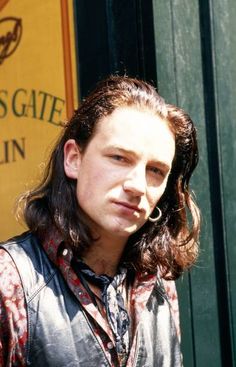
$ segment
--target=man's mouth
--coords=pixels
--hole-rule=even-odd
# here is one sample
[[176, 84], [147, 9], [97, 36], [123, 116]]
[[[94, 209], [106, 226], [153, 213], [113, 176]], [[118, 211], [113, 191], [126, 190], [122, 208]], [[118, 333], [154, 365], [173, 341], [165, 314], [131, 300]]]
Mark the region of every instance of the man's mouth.
[[120, 206], [131, 210], [131, 211], [135, 211], [139, 213], [143, 212], [144, 210], [136, 205], [134, 205], [130, 203], [121, 201], [116, 201], [114, 202], [115, 204]]

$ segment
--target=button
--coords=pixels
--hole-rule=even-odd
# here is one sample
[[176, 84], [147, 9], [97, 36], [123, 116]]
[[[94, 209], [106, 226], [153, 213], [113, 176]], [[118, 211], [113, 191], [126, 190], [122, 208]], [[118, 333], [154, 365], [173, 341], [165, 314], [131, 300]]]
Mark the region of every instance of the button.
[[62, 253], [63, 256], [67, 256], [68, 252], [68, 249], [65, 248]]
[[108, 349], [113, 349], [113, 343], [112, 342], [108, 342], [107, 345]]

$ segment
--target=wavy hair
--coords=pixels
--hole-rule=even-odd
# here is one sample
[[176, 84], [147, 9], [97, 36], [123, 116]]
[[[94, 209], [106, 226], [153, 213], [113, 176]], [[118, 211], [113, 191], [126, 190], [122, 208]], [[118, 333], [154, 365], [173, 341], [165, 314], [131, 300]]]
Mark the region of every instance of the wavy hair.
[[41, 182], [36, 188], [22, 196], [24, 203], [24, 219], [30, 230], [43, 239], [49, 228], [55, 228], [72, 248], [75, 253], [81, 255], [89, 248], [94, 240], [91, 232], [86, 223], [85, 216], [76, 198], [76, 181], [65, 176], [63, 163], [64, 157], [64, 145], [68, 139], [74, 139], [83, 151], [96, 132], [96, 124], [105, 116], [109, 116], [117, 107], [131, 106], [143, 110], [147, 110], [168, 121], [170, 127], [175, 137], [176, 151], [166, 189], [158, 204], [163, 213], [160, 221], [156, 223], [147, 222], [135, 233], [129, 237], [121, 260], [137, 271], [156, 272], [157, 266], [161, 269], [162, 276], [167, 279], [175, 279], [195, 262], [198, 252], [198, 241], [200, 222], [199, 211], [189, 187], [189, 181], [198, 161], [198, 152], [195, 127], [190, 117], [182, 109], [166, 103], [158, 94], [153, 86], [143, 81], [125, 76], [112, 76], [107, 79], [101, 81], [82, 103], [71, 119], [65, 126], [59, 139], [51, 155]]

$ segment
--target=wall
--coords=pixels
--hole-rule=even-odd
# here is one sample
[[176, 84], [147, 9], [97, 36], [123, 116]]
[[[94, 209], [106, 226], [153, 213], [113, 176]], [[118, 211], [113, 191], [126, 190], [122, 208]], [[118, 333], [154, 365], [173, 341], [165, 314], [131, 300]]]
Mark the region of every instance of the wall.
[[[26, 230], [15, 220], [15, 199], [23, 192], [29, 189], [37, 183], [51, 147], [57, 138], [66, 119], [73, 111], [73, 107], [77, 102], [77, 86], [73, 80], [73, 74], [75, 74], [75, 55], [73, 19], [73, 3], [66, 0], [42, 2], [38, 1], [32, 6], [32, 0], [0, 0], [0, 7], [0, 205], [1, 209], [0, 228], [0, 241]], [[70, 56], [70, 43], [73, 51]]]

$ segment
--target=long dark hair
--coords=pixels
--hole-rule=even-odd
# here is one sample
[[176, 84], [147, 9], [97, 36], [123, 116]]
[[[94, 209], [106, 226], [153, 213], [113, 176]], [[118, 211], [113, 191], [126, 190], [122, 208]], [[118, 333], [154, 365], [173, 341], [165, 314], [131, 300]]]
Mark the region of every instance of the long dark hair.
[[143, 81], [127, 77], [112, 76], [98, 84], [94, 91], [86, 98], [65, 127], [51, 155], [42, 180], [38, 187], [22, 196], [24, 203], [24, 219], [30, 230], [43, 239], [49, 228], [55, 228], [72, 248], [74, 252], [80, 255], [89, 248], [94, 240], [88, 227], [83, 213], [76, 199], [76, 182], [65, 175], [63, 163], [64, 157], [63, 149], [65, 142], [69, 139], [74, 139], [83, 151], [94, 135], [97, 122], [105, 116], [109, 115], [117, 108], [123, 106], [132, 106], [149, 111], [168, 121], [170, 128], [175, 135], [176, 150], [171, 172], [168, 181], [166, 189], [158, 204], [162, 212], [162, 219], [157, 223], [148, 222], [129, 238], [122, 259], [127, 265], [139, 271], [155, 272], [158, 265], [164, 278], [176, 279], [183, 270], [191, 266], [196, 259], [198, 251], [198, 240], [200, 219], [198, 208], [194, 201], [189, 188], [189, 181], [198, 161], [198, 153], [195, 128], [191, 119], [184, 111], [177, 107], [166, 103], [158, 94], [153, 86]]

